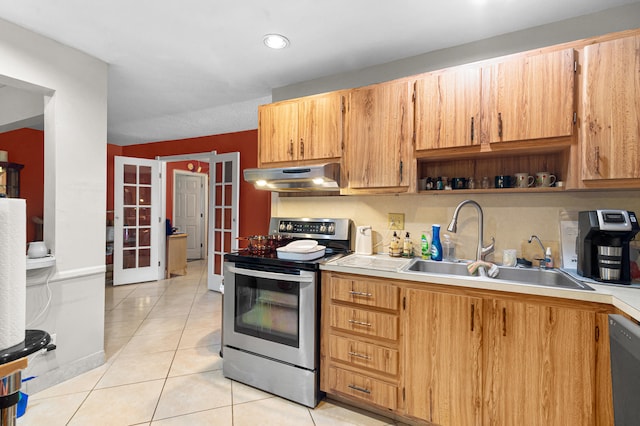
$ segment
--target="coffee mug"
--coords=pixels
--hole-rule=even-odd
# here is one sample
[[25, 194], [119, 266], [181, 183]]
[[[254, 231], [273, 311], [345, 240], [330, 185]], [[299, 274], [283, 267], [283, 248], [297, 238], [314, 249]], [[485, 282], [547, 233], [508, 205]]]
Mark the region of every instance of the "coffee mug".
[[511, 186], [511, 176], [505, 175], [496, 175], [494, 180], [495, 184], [495, 188], [510, 188]]
[[522, 188], [532, 187], [535, 182], [535, 178], [532, 176], [528, 175], [528, 173], [517, 173], [513, 176], [515, 176], [515, 187]]
[[556, 181], [556, 176], [547, 172], [539, 172], [537, 173], [536, 174], [536, 186], [539, 187], [549, 187], [555, 183]]

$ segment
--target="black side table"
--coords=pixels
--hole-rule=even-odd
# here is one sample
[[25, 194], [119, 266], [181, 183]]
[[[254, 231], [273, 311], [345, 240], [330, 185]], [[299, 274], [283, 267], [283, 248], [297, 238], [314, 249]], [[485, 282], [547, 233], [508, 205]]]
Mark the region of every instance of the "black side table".
[[25, 330], [25, 340], [17, 345], [11, 347], [0, 351], [0, 394], [0, 426], [13, 426], [16, 422], [16, 408], [19, 398], [19, 393], [21, 386], [21, 371], [27, 367], [27, 356], [44, 348], [50, 343], [51, 339], [50, 335], [46, 332], [41, 330]]

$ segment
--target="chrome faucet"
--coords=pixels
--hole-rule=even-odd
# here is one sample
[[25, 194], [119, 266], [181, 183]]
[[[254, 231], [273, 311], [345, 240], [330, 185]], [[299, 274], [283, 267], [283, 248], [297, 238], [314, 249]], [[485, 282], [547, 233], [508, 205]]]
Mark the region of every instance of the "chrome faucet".
[[491, 236], [491, 244], [485, 247], [483, 244], [483, 213], [482, 209], [478, 203], [472, 200], [465, 200], [458, 204], [455, 210], [451, 221], [447, 229], [450, 232], [456, 232], [457, 228], [457, 222], [460, 209], [465, 205], [469, 204], [475, 207], [478, 213], [478, 242], [476, 254], [476, 260], [485, 260], [485, 257], [494, 251], [495, 239]]
[[543, 244], [540, 239], [537, 235], [531, 235], [531, 236], [528, 241], [530, 245], [534, 239], [535, 239], [540, 246], [542, 250], [543, 255], [542, 258], [536, 258], [536, 260], [539, 260], [541, 269], [545, 266], [545, 262], [546, 250]]

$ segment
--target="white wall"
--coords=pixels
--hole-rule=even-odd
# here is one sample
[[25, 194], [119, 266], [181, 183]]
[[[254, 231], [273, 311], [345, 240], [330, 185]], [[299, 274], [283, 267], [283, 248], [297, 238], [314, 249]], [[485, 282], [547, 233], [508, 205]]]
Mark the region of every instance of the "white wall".
[[[42, 329], [57, 335], [58, 349], [36, 359], [29, 367], [29, 373], [40, 376], [30, 385], [31, 392], [85, 371], [104, 362], [103, 342], [104, 326], [104, 286], [106, 194], [107, 76], [108, 64], [0, 19], [0, 82], [44, 96], [45, 136], [44, 240], [58, 260], [51, 282], [52, 300], [48, 313], [29, 328]], [[43, 305], [44, 285], [27, 287], [27, 322], [37, 314]]]
[[41, 123], [44, 109], [43, 97], [41, 93], [27, 91], [10, 86], [0, 87], [0, 132], [26, 127], [25, 122], [32, 123]]
[[466, 44], [423, 54], [351, 72], [334, 75], [274, 89], [272, 95], [273, 101], [276, 101], [341, 89], [353, 88], [462, 64], [473, 62], [542, 47], [639, 27], [640, 23], [640, 2], [609, 9], [601, 12], [557, 22]]

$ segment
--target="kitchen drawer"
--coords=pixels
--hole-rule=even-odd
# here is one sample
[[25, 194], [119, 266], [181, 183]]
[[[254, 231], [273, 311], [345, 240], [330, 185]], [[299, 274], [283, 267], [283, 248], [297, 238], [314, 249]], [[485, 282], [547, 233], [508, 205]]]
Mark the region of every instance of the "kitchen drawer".
[[394, 410], [397, 409], [397, 403], [398, 387], [382, 381], [370, 378], [364, 375], [333, 367], [329, 368], [329, 385], [330, 391], [334, 391], [343, 394], [348, 395], [373, 404]]
[[348, 363], [353, 366], [375, 370], [387, 374], [394, 375], [398, 375], [398, 362], [399, 356], [397, 350], [391, 349], [381, 346], [358, 341], [354, 339], [331, 335], [329, 338], [329, 351], [331, 359]]
[[391, 340], [398, 340], [399, 319], [397, 315], [374, 312], [366, 310], [340, 306], [330, 305], [330, 326], [337, 329], [362, 334], [368, 336], [378, 337]]
[[399, 307], [399, 287], [379, 281], [373, 280], [359, 280], [340, 278], [337, 277], [332, 279], [331, 292], [331, 298], [334, 300], [347, 302], [397, 311]]

